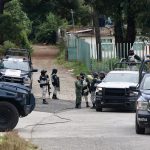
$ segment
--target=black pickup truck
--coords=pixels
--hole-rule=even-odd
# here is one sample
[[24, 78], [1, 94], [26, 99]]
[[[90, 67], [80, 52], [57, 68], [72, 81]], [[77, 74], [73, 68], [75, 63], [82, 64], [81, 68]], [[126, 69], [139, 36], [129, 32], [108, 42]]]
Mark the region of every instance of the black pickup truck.
[[139, 134], [144, 134], [145, 132], [145, 128], [150, 128], [150, 56], [146, 56], [142, 61], [141, 68], [140, 66], [139, 73], [139, 87], [134, 91], [138, 91], [139, 94], [138, 97], [136, 105], [136, 114], [135, 125], [136, 133]]
[[15, 83], [1, 82], [0, 83], [0, 132], [13, 130], [17, 124], [18, 123], [19, 117], [24, 117], [31, 113], [35, 106], [35, 100], [34, 96], [31, 92], [31, 89], [28, 88], [23, 85]]

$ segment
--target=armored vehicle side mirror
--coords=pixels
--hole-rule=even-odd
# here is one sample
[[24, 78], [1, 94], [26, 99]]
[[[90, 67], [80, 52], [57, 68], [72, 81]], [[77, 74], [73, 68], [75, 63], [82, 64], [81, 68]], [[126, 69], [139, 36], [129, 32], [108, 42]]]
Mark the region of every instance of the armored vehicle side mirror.
[[139, 91], [137, 87], [138, 86], [131, 86], [128, 88], [132, 91], [137, 91], [138, 92]]

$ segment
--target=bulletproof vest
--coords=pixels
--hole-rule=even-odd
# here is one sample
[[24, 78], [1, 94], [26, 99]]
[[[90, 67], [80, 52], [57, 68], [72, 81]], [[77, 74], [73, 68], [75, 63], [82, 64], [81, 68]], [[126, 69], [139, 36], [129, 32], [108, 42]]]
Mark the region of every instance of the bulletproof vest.
[[48, 76], [44, 75], [46, 76], [40, 76], [40, 84], [44, 84], [47, 83], [48, 79]]

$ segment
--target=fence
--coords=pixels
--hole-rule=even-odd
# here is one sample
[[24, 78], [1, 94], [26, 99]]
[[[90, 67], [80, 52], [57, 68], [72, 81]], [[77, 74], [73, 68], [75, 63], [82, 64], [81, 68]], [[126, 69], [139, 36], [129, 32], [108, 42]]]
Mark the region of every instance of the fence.
[[[124, 44], [118, 43], [117, 45], [114, 43], [101, 43], [102, 61], [103, 62], [97, 62], [97, 54], [95, 41], [89, 42], [85, 41], [85, 40], [71, 34], [67, 36], [67, 43], [68, 57], [68, 61], [80, 61], [85, 64], [91, 70], [103, 70], [107, 71], [112, 69], [114, 62], [115, 64], [118, 60], [118, 56], [120, 56], [120, 58], [124, 58], [127, 57], [128, 53], [127, 47], [132, 47], [130, 46], [132, 45], [123, 43]], [[133, 48], [136, 54], [138, 55], [142, 58], [146, 55], [150, 54], [150, 47], [142, 42], [136, 42], [133, 44]]]
[[69, 35], [67, 39], [67, 43], [68, 57], [68, 61], [79, 61], [85, 64], [86, 64], [86, 65], [89, 69], [91, 68], [91, 64], [90, 59], [91, 59], [90, 52], [90, 44], [86, 43], [83, 39], [80, 39], [76, 37], [73, 35]]

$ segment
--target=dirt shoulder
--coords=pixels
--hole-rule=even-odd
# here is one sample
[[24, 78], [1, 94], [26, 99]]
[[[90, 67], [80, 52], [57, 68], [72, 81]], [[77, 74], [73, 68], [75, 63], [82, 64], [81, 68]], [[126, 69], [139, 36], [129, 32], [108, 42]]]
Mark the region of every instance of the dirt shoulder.
[[[58, 75], [60, 78], [60, 93], [59, 91], [58, 96], [60, 99], [67, 100], [75, 100], [75, 94], [74, 83], [75, 79], [72, 76], [70, 71], [55, 63], [55, 60], [59, 52], [59, 50], [56, 46], [38, 45], [33, 45], [34, 52], [33, 53], [32, 59], [33, 63], [33, 67], [38, 69], [38, 72], [33, 74], [33, 92], [37, 98], [39, 98], [41, 97], [41, 93], [39, 85], [37, 81], [40, 75], [40, 71], [43, 69], [46, 69], [48, 72], [49, 77], [51, 73], [51, 72], [53, 68], [57, 68], [58, 70]], [[52, 88], [51, 92], [53, 90]]]

